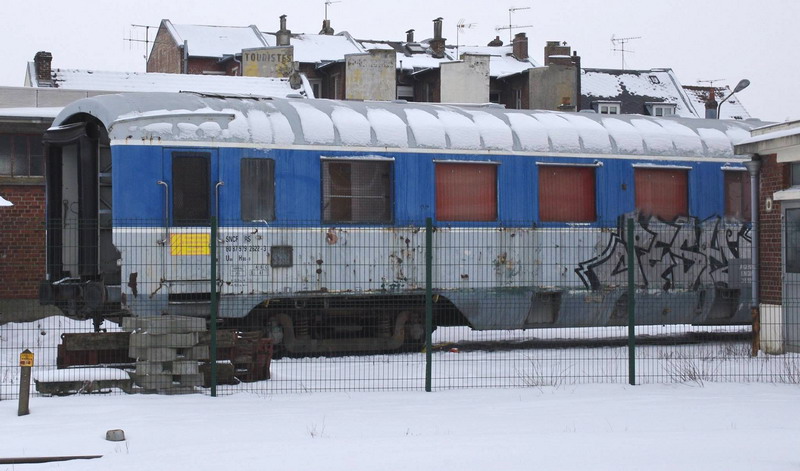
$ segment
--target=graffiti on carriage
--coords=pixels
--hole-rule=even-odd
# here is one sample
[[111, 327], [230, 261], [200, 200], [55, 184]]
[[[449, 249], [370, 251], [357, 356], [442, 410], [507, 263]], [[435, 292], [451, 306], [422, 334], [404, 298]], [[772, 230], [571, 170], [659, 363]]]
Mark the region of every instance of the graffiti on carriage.
[[[714, 217], [703, 220], [695, 217], [681, 217], [669, 222], [650, 216], [634, 214], [634, 249], [637, 269], [636, 284], [641, 287], [662, 289], [666, 291], [680, 287], [696, 290], [701, 286], [727, 286], [730, 281], [732, 261], [749, 256], [748, 248], [751, 242], [750, 225], [741, 223], [732, 223], [719, 217]], [[627, 217], [621, 217], [616, 229], [612, 231], [606, 247], [600, 255], [579, 263], [575, 271], [587, 288], [599, 289], [603, 286], [627, 284], [627, 245], [625, 223]]]

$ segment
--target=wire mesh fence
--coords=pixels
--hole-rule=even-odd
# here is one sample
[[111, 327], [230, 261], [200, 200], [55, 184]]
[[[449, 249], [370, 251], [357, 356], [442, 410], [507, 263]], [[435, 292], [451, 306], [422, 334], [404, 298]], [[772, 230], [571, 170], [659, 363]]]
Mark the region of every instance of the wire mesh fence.
[[[800, 356], [789, 351], [759, 352], [757, 343], [784, 343], [784, 336], [796, 330], [789, 315], [766, 318], [754, 325], [750, 225], [717, 219], [679, 218], [670, 223], [635, 215], [603, 224], [540, 227], [524, 222], [491, 227], [412, 224], [390, 227], [320, 227], [310, 222], [271, 224], [265, 222], [164, 225], [162, 221], [61, 221], [49, 227], [31, 221], [0, 228], [2, 287], [0, 329], [0, 400], [17, 397], [20, 379], [19, 354], [26, 349], [34, 353], [33, 379], [40, 395], [98, 391], [227, 394], [238, 392], [270, 393], [355, 390], [429, 390], [489, 387], [540, 387], [582, 383], [647, 383], [725, 381], [800, 382]], [[793, 290], [786, 290], [782, 310], [796, 309]]]

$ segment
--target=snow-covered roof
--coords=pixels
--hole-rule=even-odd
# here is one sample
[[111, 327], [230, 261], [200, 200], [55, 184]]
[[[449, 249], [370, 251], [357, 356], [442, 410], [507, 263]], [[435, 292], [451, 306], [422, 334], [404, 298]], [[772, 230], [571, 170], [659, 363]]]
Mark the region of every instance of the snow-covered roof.
[[343, 32], [335, 35], [313, 34], [304, 34], [292, 35], [290, 42], [293, 48], [294, 61], [306, 63], [318, 63], [341, 60], [348, 54], [362, 53], [366, 51], [346, 32]]
[[516, 152], [544, 155], [608, 155], [733, 158], [733, 144], [748, 138], [755, 123], [750, 122], [650, 117], [634, 115], [604, 115], [528, 110], [508, 110], [495, 106], [459, 106], [438, 104], [282, 99], [247, 99], [212, 97], [190, 94], [149, 93], [106, 95], [81, 100], [68, 105], [56, 119], [53, 126], [68, 124], [72, 115], [85, 112], [96, 117], [108, 128], [112, 140], [131, 142], [175, 141], [185, 144], [211, 141], [269, 146], [304, 145], [343, 147], [353, 150], [413, 149], [417, 151]]
[[0, 108], [0, 121], [6, 119], [15, 119], [19, 118], [26, 119], [30, 118], [31, 119], [54, 119], [63, 108], [61, 107], [20, 107], [16, 108]]
[[308, 97], [313, 98], [312, 91], [305, 78], [300, 89], [292, 89], [287, 78], [246, 77], [215, 75], [174, 74], [162, 73], [121, 72], [72, 69], [53, 69], [52, 76], [55, 87], [62, 89], [125, 92], [171, 92], [190, 91], [212, 93], [269, 96], [286, 96], [292, 94], [305, 93]]
[[[726, 101], [723, 105], [719, 107], [720, 119], [749, 119], [751, 116], [738, 99], [738, 93]], [[697, 113], [701, 117], [705, 117], [705, 105], [709, 91], [709, 87], [695, 86], [683, 86], [686, 93]], [[730, 95], [732, 91], [728, 86], [723, 87], [714, 87], [715, 98], [718, 103]]]
[[591, 109], [594, 101], [621, 101], [623, 114], [644, 114], [648, 103], [663, 103], [676, 105], [675, 114], [682, 117], [705, 117], [705, 112], [699, 114], [675, 75], [671, 69], [631, 70], [583, 68], [581, 76], [581, 109]]
[[221, 58], [226, 55], [239, 54], [243, 49], [263, 47], [271, 45], [267, 43], [264, 35], [253, 25], [247, 27], [173, 24], [170, 20], [166, 19], [161, 22], [178, 45], [182, 45], [187, 42], [189, 55], [197, 57], [214, 57]]
[[507, 46], [459, 46], [457, 50], [449, 51], [459, 57], [464, 53], [490, 55], [490, 76], [500, 78], [519, 73], [539, 65], [532, 59], [519, 60], [512, 56], [513, 48], [512, 44]]

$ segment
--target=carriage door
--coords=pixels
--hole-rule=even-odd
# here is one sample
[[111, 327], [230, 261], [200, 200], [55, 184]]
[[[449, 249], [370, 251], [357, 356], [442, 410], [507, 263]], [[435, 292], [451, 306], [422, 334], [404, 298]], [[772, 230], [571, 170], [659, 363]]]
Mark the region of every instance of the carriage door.
[[210, 224], [212, 216], [217, 216], [219, 195], [222, 184], [219, 171], [217, 151], [212, 149], [197, 149], [187, 150], [165, 149], [163, 157], [163, 179], [157, 183], [164, 186], [165, 204], [162, 275], [167, 288], [171, 304], [191, 303], [206, 301], [210, 290]]
[[800, 352], [800, 201], [783, 201], [781, 205], [783, 213], [784, 229], [783, 240], [784, 264], [782, 301], [784, 316], [784, 333], [786, 352]]

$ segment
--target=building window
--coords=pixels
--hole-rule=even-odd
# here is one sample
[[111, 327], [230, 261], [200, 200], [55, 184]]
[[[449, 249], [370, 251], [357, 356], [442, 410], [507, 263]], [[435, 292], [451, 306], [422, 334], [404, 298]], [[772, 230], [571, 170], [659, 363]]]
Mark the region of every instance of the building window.
[[0, 134], [0, 176], [15, 176], [19, 177], [40, 176], [44, 176], [44, 166], [43, 147], [41, 137], [37, 135], [17, 134]]
[[324, 223], [388, 223], [392, 221], [392, 162], [387, 160], [332, 160], [324, 159], [322, 163], [322, 218]]
[[688, 216], [688, 169], [639, 168], [634, 168], [635, 204], [637, 211], [647, 215], [654, 216], [665, 221], [670, 221], [680, 216]]
[[662, 117], [671, 116], [675, 115], [676, 111], [676, 105], [667, 103], [662, 103], [658, 104], [647, 104], [648, 111], [651, 116]]
[[591, 222], [596, 221], [596, 209], [595, 168], [587, 166], [559, 166], [543, 165], [538, 167], [539, 177], [538, 193], [539, 197], [539, 217], [542, 222]]
[[785, 211], [785, 257], [785, 269], [787, 273], [800, 273], [800, 209], [787, 209]]
[[320, 79], [309, 79], [309, 83], [311, 86], [312, 92], [314, 96], [314, 98], [322, 98], [322, 80]]
[[241, 184], [240, 188], [241, 218], [246, 221], [270, 221], [275, 219], [275, 209], [274, 160], [268, 159], [244, 158], [241, 162], [240, 172]]
[[440, 221], [497, 221], [497, 166], [493, 164], [479, 163], [468, 163], [436, 162], [435, 172], [436, 218]]
[[660, 81], [658, 77], [654, 75], [649, 75], [648, 77], [651, 83], [654, 84], [660, 84]]
[[595, 104], [596, 110], [599, 114], [621, 114], [621, 104], [618, 102], [599, 102]]
[[800, 162], [794, 162], [790, 164], [790, 186], [800, 186]]
[[522, 97], [522, 89], [514, 89], [514, 109], [521, 109], [523, 108]]
[[733, 218], [745, 221], [751, 221], [751, 200], [750, 202], [751, 190], [749, 173], [745, 171], [724, 171], [724, 177], [725, 217]]

